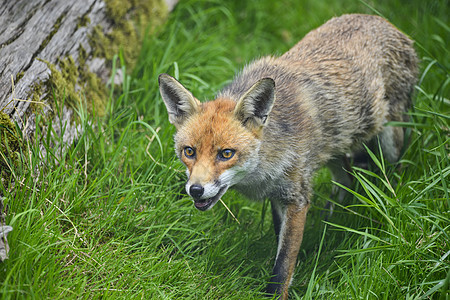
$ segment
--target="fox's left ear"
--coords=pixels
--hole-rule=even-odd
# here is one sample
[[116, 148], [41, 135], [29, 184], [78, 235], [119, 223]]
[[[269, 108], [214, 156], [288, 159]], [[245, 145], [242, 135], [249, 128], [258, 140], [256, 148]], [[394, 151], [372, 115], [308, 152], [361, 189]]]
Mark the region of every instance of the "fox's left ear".
[[160, 93], [165, 104], [169, 115], [169, 119], [170, 123], [174, 124], [178, 129], [186, 119], [193, 114], [199, 111], [201, 103], [179, 82], [174, 78], [167, 74], [160, 74], [158, 78]]
[[273, 79], [269, 78], [263, 78], [254, 84], [238, 101], [235, 108], [234, 113], [239, 120], [246, 125], [261, 127], [265, 125], [268, 116], [273, 106], [275, 99], [275, 83]]

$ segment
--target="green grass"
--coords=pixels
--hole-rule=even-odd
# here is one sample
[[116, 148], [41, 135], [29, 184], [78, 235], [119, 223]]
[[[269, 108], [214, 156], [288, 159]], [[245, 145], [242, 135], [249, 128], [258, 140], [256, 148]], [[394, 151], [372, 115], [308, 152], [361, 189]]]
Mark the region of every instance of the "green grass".
[[157, 76], [164, 71], [176, 76], [201, 100], [213, 97], [216, 91], [230, 81], [235, 71], [252, 59], [263, 55], [283, 53], [305, 34], [333, 16], [351, 12], [380, 13], [415, 40], [422, 70], [411, 115], [411, 142], [402, 159], [402, 167], [388, 166], [377, 154], [369, 171], [355, 169], [357, 180], [344, 204], [336, 207], [333, 216], [325, 223], [322, 218], [323, 207], [331, 193], [330, 175], [325, 168], [319, 171], [303, 244], [290, 293], [291, 299], [448, 299], [450, 249], [449, 150], [450, 38], [448, 1], [375, 1], [369, 5], [359, 1], [207, 1], [193, 0], [180, 3], [164, 28], [144, 41], [136, 69], [124, 76], [120, 92], [112, 91], [106, 120], [87, 115], [81, 106], [78, 112], [84, 132], [64, 155], [54, 146], [59, 137], [46, 133], [37, 133], [48, 155], [43, 159], [37, 142], [21, 153], [23, 166], [15, 170], [10, 181], [3, 181], [0, 188], [7, 211], [6, 223], [14, 227], [8, 238], [11, 249], [8, 260], [0, 264], [0, 298], [61, 298], [249, 299], [259, 298], [270, 275], [276, 249], [276, 244], [268, 203], [253, 203], [231, 191], [223, 199], [240, 221], [240, 226], [220, 203], [209, 212], [196, 211], [188, 197], [182, 194], [185, 178], [183, 166], [174, 158], [172, 136], [175, 129], [168, 123], [165, 108], [158, 93]]

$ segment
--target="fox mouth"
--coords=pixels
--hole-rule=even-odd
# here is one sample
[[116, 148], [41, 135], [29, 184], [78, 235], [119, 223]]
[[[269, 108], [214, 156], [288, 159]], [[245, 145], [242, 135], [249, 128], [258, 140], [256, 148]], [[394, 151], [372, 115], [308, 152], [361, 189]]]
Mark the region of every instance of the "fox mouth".
[[203, 211], [205, 211], [213, 207], [217, 202], [223, 195], [226, 191], [227, 190], [227, 186], [222, 186], [216, 195], [210, 198], [204, 199], [194, 199], [194, 204], [197, 209]]

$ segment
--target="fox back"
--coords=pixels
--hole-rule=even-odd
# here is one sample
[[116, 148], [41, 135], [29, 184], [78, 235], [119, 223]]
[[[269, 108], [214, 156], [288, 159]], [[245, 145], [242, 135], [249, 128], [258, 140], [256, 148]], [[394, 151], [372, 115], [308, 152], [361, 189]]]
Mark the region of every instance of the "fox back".
[[[359, 150], [363, 142], [369, 142], [378, 136], [387, 160], [395, 162], [404, 143], [402, 127], [384, 127], [385, 122], [407, 120], [405, 113], [411, 104], [411, 96], [417, 76], [417, 59], [411, 40], [382, 18], [368, 15], [346, 15], [333, 19], [308, 34], [296, 45], [280, 57], [265, 57], [252, 62], [239, 72], [231, 83], [218, 93], [215, 100], [201, 103], [175, 79], [165, 74], [160, 75], [159, 80], [161, 94], [168, 110], [170, 122], [176, 126], [175, 149], [177, 155], [187, 167], [188, 181], [185, 188], [193, 199], [196, 207], [201, 210], [210, 209], [231, 186], [250, 198], [257, 199], [271, 198], [274, 222], [279, 244], [272, 280], [267, 292], [280, 294], [287, 298], [287, 291], [301, 240], [306, 214], [310, 199], [312, 177], [315, 170], [326, 164], [332, 165], [346, 155]], [[336, 177], [342, 177], [342, 165], [331, 170]]]

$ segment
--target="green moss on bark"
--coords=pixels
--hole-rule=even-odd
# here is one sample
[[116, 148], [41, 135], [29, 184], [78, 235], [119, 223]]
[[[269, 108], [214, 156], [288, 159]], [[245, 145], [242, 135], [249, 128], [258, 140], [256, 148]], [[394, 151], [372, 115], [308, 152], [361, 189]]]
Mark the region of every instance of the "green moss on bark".
[[15, 79], [14, 81], [16, 85], [24, 75], [24, 71], [22, 71], [17, 74], [16, 75]]
[[[55, 105], [55, 101], [61, 101], [64, 99], [65, 104], [74, 109], [78, 109], [82, 104], [90, 114], [95, 110], [96, 114], [100, 116], [104, 116], [106, 104], [108, 97], [106, 88], [97, 75], [89, 71], [83, 60], [78, 66], [71, 55], [67, 57], [59, 61], [59, 70], [54, 64], [44, 61], [47, 65], [51, 72], [49, 78], [43, 83], [47, 91], [47, 97], [52, 101], [46, 101]], [[54, 112], [56, 107], [52, 107]]]
[[111, 60], [114, 55], [122, 51], [126, 62], [132, 68], [140, 51], [139, 46], [142, 41], [144, 34], [147, 29], [151, 32], [158, 26], [164, 22], [168, 14], [167, 6], [163, 0], [130, 0], [126, 1], [120, 0], [106, 0], [107, 14], [113, 24], [113, 29], [110, 33], [104, 34], [101, 26], [96, 26], [93, 31], [90, 39], [92, 48], [94, 49], [94, 56], [101, 57]]
[[88, 26], [87, 25], [91, 22], [90, 18], [85, 15], [83, 16], [78, 19], [77, 28], [78, 29], [82, 27]]
[[11, 171], [16, 168], [20, 161], [20, 150], [23, 144], [21, 137], [19, 136], [15, 126], [6, 113], [0, 112], [0, 174], [1, 179], [10, 177]]

